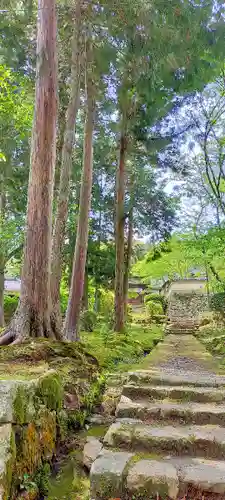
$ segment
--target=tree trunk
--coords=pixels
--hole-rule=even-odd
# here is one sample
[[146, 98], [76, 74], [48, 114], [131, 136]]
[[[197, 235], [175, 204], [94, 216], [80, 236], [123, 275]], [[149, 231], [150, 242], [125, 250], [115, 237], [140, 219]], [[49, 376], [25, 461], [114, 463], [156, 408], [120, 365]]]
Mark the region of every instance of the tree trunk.
[[70, 96], [66, 115], [66, 119], [62, 153], [61, 170], [57, 209], [53, 233], [52, 252], [51, 275], [52, 314], [59, 322], [61, 318], [60, 305], [60, 287], [62, 268], [62, 253], [65, 236], [65, 230], [68, 212], [68, 204], [70, 181], [72, 162], [72, 154], [75, 137], [75, 129], [76, 119], [80, 101], [80, 84], [81, 48], [81, 30], [82, 26], [81, 11], [81, 0], [77, 0], [76, 5], [76, 10], [75, 14], [76, 18], [72, 43], [71, 81]]
[[4, 327], [4, 268], [3, 270], [0, 264], [0, 328], [3, 327]]
[[59, 332], [53, 331], [50, 320], [51, 301], [50, 296], [51, 233], [52, 229], [52, 204], [56, 147], [57, 90], [56, 21], [56, 11], [55, 0], [38, 0], [37, 47], [37, 71], [36, 80], [35, 111], [33, 125], [30, 174], [29, 183], [24, 258], [22, 274], [20, 303], [8, 330], [0, 339], [0, 345], [12, 342], [16, 343], [31, 337], [49, 337], [53, 338], [60, 336]]
[[83, 293], [85, 270], [87, 252], [88, 238], [89, 212], [91, 204], [92, 179], [93, 157], [93, 138], [94, 126], [95, 104], [95, 97], [94, 80], [92, 72], [93, 70], [92, 50], [89, 41], [87, 43], [87, 61], [86, 76], [87, 110], [84, 135], [84, 152], [83, 165], [80, 194], [78, 223], [75, 248], [72, 275], [69, 299], [66, 315], [65, 324], [65, 335], [67, 339], [72, 341], [79, 340], [79, 320]]
[[85, 270], [84, 285], [83, 291], [82, 304], [82, 309], [84, 310], [88, 310], [89, 303], [88, 302], [88, 274], [87, 270]]
[[122, 332], [124, 325], [124, 294], [123, 290], [124, 278], [124, 208], [125, 186], [125, 161], [127, 146], [127, 137], [122, 129], [120, 140], [120, 153], [117, 174], [116, 204], [116, 233], [115, 237], [116, 241], [116, 256], [115, 279], [115, 323], [114, 328], [116, 332]]
[[127, 248], [127, 249], [125, 261], [124, 282], [124, 315], [126, 321], [127, 316], [128, 296], [129, 280], [129, 276], [131, 264], [132, 251], [133, 237], [133, 209], [132, 207], [129, 214], [128, 225]]
[[[5, 266], [4, 245], [4, 241], [0, 241], [0, 327], [4, 327], [4, 270]], [[4, 182], [4, 177], [3, 172], [0, 176], [0, 232], [3, 232], [4, 228], [5, 210], [5, 203]]]
[[[99, 267], [98, 262], [94, 269], [95, 281], [95, 287], [94, 306], [94, 310], [97, 314], [98, 313], [100, 308], [100, 294], [99, 271]], [[101, 243], [102, 227], [102, 213], [101, 204], [100, 202], [99, 218], [98, 231], [97, 250], [100, 254]], [[103, 186], [102, 171], [101, 173], [101, 180], [100, 184], [101, 188], [101, 194], [102, 192]]]

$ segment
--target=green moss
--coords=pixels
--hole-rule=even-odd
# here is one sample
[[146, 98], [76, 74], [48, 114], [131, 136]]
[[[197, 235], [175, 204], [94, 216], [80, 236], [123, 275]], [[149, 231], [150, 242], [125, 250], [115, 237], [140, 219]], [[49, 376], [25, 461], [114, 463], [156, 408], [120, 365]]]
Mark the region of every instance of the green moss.
[[105, 375], [101, 375], [91, 384], [89, 389], [87, 393], [83, 398], [81, 401], [83, 407], [84, 406], [89, 414], [92, 410], [94, 405], [95, 405], [100, 401], [100, 397], [102, 393], [105, 383], [106, 380]]
[[156, 453], [149, 453], [141, 452], [136, 454], [135, 454], [130, 460], [128, 465], [130, 470], [130, 468], [131, 466], [136, 463], [140, 461], [141, 460], [161, 460], [163, 457], [162, 453], [161, 455]]
[[86, 352], [85, 346], [81, 343], [67, 342], [62, 342], [54, 341], [46, 339], [39, 338], [31, 342], [26, 342], [22, 344], [12, 346], [2, 347], [0, 350], [0, 359], [2, 362], [9, 361], [22, 361], [31, 362], [42, 361], [44, 360], [49, 361], [57, 357], [67, 357], [82, 361], [84, 356], [86, 356], [90, 363], [94, 365], [98, 365], [95, 357]]
[[47, 371], [49, 367], [46, 363], [38, 362], [37, 365], [32, 365], [28, 362], [20, 363], [22, 362], [16, 362], [8, 361], [4, 363], [0, 363], [0, 380], [16, 380], [29, 381], [38, 377], [43, 374]]
[[92, 436], [98, 438], [104, 437], [109, 427], [109, 425], [94, 425], [87, 431], [86, 435], [88, 436]]
[[63, 389], [61, 381], [59, 375], [55, 371], [51, 371], [39, 379], [38, 383], [37, 392], [36, 394], [43, 404], [49, 409], [57, 411], [61, 410], [62, 406], [63, 396]]
[[58, 433], [58, 437], [59, 441], [64, 441], [66, 438], [68, 434], [68, 416], [67, 412], [63, 409], [57, 413], [57, 418], [58, 430], [57, 428]]
[[59, 474], [55, 477], [50, 480], [50, 485], [48, 493], [48, 500], [79, 500], [89, 500], [89, 480], [86, 476], [76, 457], [69, 457], [71, 458], [62, 464]]
[[[14, 379], [16, 386], [13, 407], [16, 441], [16, 450], [14, 441], [12, 457], [9, 461], [6, 482], [10, 485], [13, 476], [12, 494], [10, 498], [14, 500], [22, 497], [31, 500], [37, 492], [36, 483], [38, 484], [40, 494], [44, 494], [47, 490], [47, 476], [45, 464], [50, 463], [56, 451], [56, 443], [57, 439], [65, 440], [68, 436], [69, 425], [72, 421], [75, 428], [83, 427], [87, 417], [100, 394], [104, 383], [104, 377], [99, 376], [98, 364], [95, 358], [87, 352], [82, 344], [54, 342], [42, 339], [29, 343], [0, 349], [0, 379]], [[68, 408], [63, 410], [65, 393], [68, 396]], [[15, 380], [32, 381], [31, 384], [17, 384]], [[75, 493], [73, 499], [77, 498]]]
[[92, 333], [81, 332], [82, 339], [87, 346], [88, 350], [96, 356], [100, 365], [105, 369], [112, 371], [118, 370], [122, 371], [126, 371], [128, 366], [139, 363], [142, 358], [145, 351], [150, 352], [159, 340], [163, 338], [163, 331], [161, 326], [145, 326], [134, 323], [128, 325], [126, 332], [125, 333], [118, 335], [111, 331], [106, 327]]
[[20, 385], [19, 385], [16, 392], [16, 396], [13, 402], [13, 414], [15, 422], [19, 424], [23, 424], [25, 421], [26, 410], [28, 405], [28, 395], [27, 390], [24, 386]]

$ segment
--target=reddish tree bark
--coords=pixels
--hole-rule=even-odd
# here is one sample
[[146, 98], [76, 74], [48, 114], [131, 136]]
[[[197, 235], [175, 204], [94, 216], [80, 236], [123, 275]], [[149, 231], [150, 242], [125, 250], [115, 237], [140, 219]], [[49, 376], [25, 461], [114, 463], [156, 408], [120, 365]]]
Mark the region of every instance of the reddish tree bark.
[[4, 291], [4, 271], [1, 267], [1, 263], [0, 266], [0, 327], [4, 327]]
[[124, 327], [124, 289], [123, 291], [124, 283], [124, 227], [125, 223], [124, 216], [125, 216], [124, 211], [125, 183], [125, 163], [127, 147], [127, 136], [122, 128], [120, 140], [120, 152], [117, 173], [116, 205], [116, 230], [115, 234], [116, 246], [116, 256], [115, 279], [115, 323], [114, 328], [116, 332], [121, 332]]
[[14, 318], [8, 329], [0, 339], [0, 345], [12, 342], [16, 343], [31, 337], [49, 337], [54, 338], [60, 336], [59, 332], [53, 331], [50, 320], [51, 301], [50, 296], [50, 271], [51, 249], [52, 215], [52, 202], [56, 149], [57, 88], [56, 21], [56, 11], [55, 0], [38, 0], [37, 47], [37, 65], [35, 107], [32, 136], [31, 157], [25, 241], [20, 302]]
[[72, 42], [71, 80], [70, 96], [66, 115], [66, 119], [62, 153], [60, 180], [57, 208], [53, 234], [52, 253], [51, 278], [52, 314], [52, 320], [61, 323], [60, 298], [60, 287], [62, 268], [62, 254], [65, 237], [65, 230], [68, 212], [68, 203], [72, 162], [72, 154], [75, 138], [75, 127], [77, 114], [80, 102], [80, 81], [82, 49], [82, 44], [81, 40], [82, 34], [82, 17], [81, 12], [82, 4], [82, 0], [77, 0], [76, 4], [74, 32]]
[[[4, 270], [5, 266], [4, 257], [4, 250], [2, 241], [0, 241], [0, 327], [4, 327]], [[4, 189], [4, 178], [2, 174], [0, 177], [0, 231], [3, 231], [4, 209], [5, 204]]]
[[66, 338], [70, 341], [79, 340], [79, 322], [83, 292], [85, 272], [88, 238], [89, 212], [91, 204], [92, 179], [93, 157], [93, 137], [94, 127], [95, 105], [95, 89], [93, 73], [93, 61], [91, 45], [89, 41], [87, 43], [87, 57], [86, 80], [86, 104], [87, 108], [84, 135], [84, 152], [83, 165], [80, 194], [78, 223], [75, 248], [72, 275], [68, 305], [67, 309], [64, 329]]
[[87, 269], [85, 272], [84, 283], [83, 290], [82, 305], [82, 309], [84, 310], [88, 310], [89, 303], [88, 290], [89, 279]]
[[125, 259], [124, 283], [124, 315], [126, 321], [127, 315], [128, 298], [129, 280], [129, 276], [131, 264], [132, 251], [133, 237], [133, 208], [131, 208], [130, 211], [128, 218], [128, 226], [127, 245]]

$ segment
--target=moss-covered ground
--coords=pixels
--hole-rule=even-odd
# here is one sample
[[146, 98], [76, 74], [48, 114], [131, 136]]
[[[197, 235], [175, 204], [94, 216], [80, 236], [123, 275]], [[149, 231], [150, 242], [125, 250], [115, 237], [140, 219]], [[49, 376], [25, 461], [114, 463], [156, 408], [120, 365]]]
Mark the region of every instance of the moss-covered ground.
[[[127, 326], [127, 331], [121, 334], [116, 334], [103, 327], [100, 330], [89, 333], [81, 332], [81, 339], [87, 350], [96, 357], [101, 367], [106, 370], [111, 371], [126, 371], [134, 366], [135, 367], [142, 363], [146, 355], [150, 353], [152, 350], [163, 337], [163, 327], [155, 324], [149, 325], [142, 324], [134, 321]], [[136, 315], [135, 320], [140, 317]]]
[[50, 482], [48, 495], [47, 498], [49, 500], [89, 500], [89, 490], [90, 484], [89, 479], [86, 475], [84, 470], [81, 465], [80, 458], [76, 453], [73, 453], [63, 461], [62, 461], [59, 472], [54, 476], [52, 478]]
[[225, 372], [225, 325], [209, 324], [201, 327], [197, 333], [197, 337], [207, 350], [207, 351], [211, 353], [217, 361], [217, 371], [223, 375]]
[[[49, 470], [47, 464], [55, 450], [56, 431], [58, 440], [69, 442], [75, 436], [74, 431], [84, 427], [85, 422], [93, 407], [98, 402], [108, 372], [126, 371], [140, 367], [143, 361], [163, 336], [161, 327], [147, 324], [142, 311], [142, 315], [136, 315], [135, 322], [130, 323], [124, 334], [115, 334], [102, 324], [92, 333], [81, 332], [81, 343], [60, 342], [38, 339], [21, 345], [2, 347], [0, 351], [0, 380], [26, 381], [35, 380], [36, 396], [44, 406], [43, 410], [46, 414], [36, 416], [38, 420], [24, 427], [26, 405], [22, 405], [19, 398], [16, 405], [17, 421], [20, 427], [20, 458], [16, 463], [14, 474], [20, 476], [16, 483], [16, 491], [23, 485], [22, 492], [29, 492], [29, 500], [35, 498], [37, 487], [43, 491], [47, 491]], [[50, 481], [50, 490], [46, 498], [53, 500], [57, 499], [86, 500], [88, 496], [89, 483], [80, 466], [80, 461], [73, 449], [73, 454], [63, 461], [55, 478]], [[106, 431], [105, 426], [88, 428], [87, 434], [101, 437]], [[37, 427], [40, 426], [42, 455], [36, 454], [36, 450], [39, 446]], [[52, 390], [50, 392], [48, 381], [49, 375]]]
[[[126, 333], [117, 335], [103, 328], [92, 333], [81, 332], [81, 339], [88, 352], [96, 357], [103, 372], [112, 372], [125, 371], [144, 367], [149, 354], [157, 343], [162, 339], [163, 335], [162, 327], [155, 325], [147, 326], [134, 322], [129, 325]], [[80, 465], [80, 456], [75, 452], [62, 462], [60, 468], [59, 473], [51, 479], [48, 500], [89, 500], [89, 481]], [[89, 435], [100, 438], [104, 436], [108, 426], [92, 426], [85, 432], [81, 432], [79, 436]]]

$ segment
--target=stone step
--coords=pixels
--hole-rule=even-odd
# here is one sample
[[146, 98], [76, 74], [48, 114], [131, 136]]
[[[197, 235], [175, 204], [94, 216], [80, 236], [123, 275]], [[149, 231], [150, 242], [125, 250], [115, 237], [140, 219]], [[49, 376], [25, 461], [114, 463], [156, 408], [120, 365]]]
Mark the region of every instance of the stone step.
[[[225, 462], [221, 461], [204, 460], [193, 458], [163, 460], [155, 455], [154, 459], [148, 456], [136, 457], [129, 453], [115, 451], [102, 450], [100, 455], [92, 466], [90, 475], [91, 483], [91, 498], [94, 500], [108, 500], [111, 498], [117, 498], [129, 500], [141, 497], [142, 500], [149, 500], [160, 495], [165, 499], [165, 495], [174, 500], [180, 499], [187, 495], [190, 487], [198, 492], [216, 494], [225, 496]], [[191, 496], [192, 499], [196, 497]]]
[[196, 320], [191, 319], [186, 317], [171, 317], [171, 318], [167, 320], [167, 326], [181, 327], [186, 328], [198, 328], [200, 323], [200, 321], [196, 319]]
[[191, 324], [173, 323], [168, 323], [170, 324], [166, 324], [165, 328], [169, 330], [177, 330], [196, 331], [199, 327], [196, 325]]
[[141, 399], [155, 400], [158, 399], [168, 399], [185, 401], [208, 402], [214, 402], [221, 403], [225, 401], [225, 388], [220, 389], [218, 388], [199, 387], [179, 386], [173, 387], [169, 386], [165, 386], [137, 385], [128, 384], [124, 385], [122, 394], [125, 396], [134, 400]]
[[165, 332], [166, 335], [172, 334], [177, 335], [193, 335], [195, 334], [197, 330], [195, 329], [187, 329], [169, 328], [165, 328], [164, 332]]
[[212, 387], [225, 387], [225, 376], [219, 376], [212, 374], [204, 374], [193, 372], [187, 371], [189, 372], [167, 371], [162, 372], [158, 370], [141, 370], [134, 372], [128, 372], [128, 382], [134, 382], [140, 384], [152, 384], [157, 385], [178, 386], [189, 385], [187, 386]]
[[12, 425], [9, 423], [0, 426], [0, 500], [4, 500], [9, 498], [10, 491], [10, 486], [13, 466], [13, 462], [14, 458], [12, 455], [14, 439], [14, 435], [12, 429]]
[[185, 403], [181, 402], [157, 401], [153, 403], [149, 403], [144, 400], [139, 400], [133, 401], [129, 398], [122, 396], [117, 408], [116, 413], [116, 418], [133, 418], [141, 420], [148, 423], [153, 422], [179, 423], [203, 425], [207, 424], [225, 426], [225, 404], [219, 405], [212, 403], [199, 403], [191, 402]]
[[225, 457], [225, 428], [219, 426], [211, 425], [199, 426], [195, 425], [185, 426], [175, 426], [170, 425], [162, 426], [157, 426], [138, 424], [135, 421], [128, 423], [121, 420], [111, 425], [104, 438], [104, 444], [109, 447], [126, 449], [134, 451], [143, 451], [151, 453], [175, 455], [186, 456], [186, 455], [198, 457], [224, 459]]

